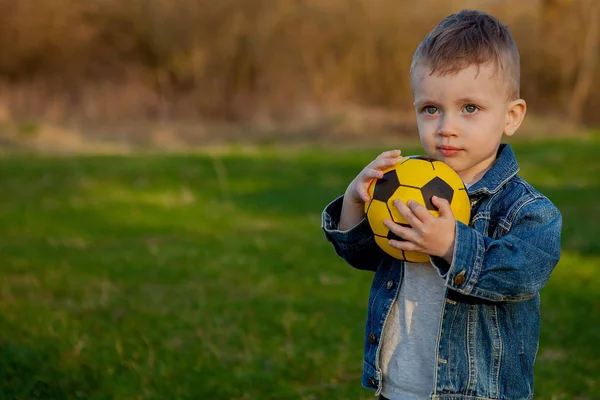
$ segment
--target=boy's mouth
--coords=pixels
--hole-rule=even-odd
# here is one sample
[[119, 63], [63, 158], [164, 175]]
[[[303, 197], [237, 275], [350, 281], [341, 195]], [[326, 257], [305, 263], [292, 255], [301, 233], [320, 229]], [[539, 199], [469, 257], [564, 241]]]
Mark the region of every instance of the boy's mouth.
[[438, 149], [445, 157], [452, 157], [458, 155], [462, 150], [459, 148], [451, 146], [445, 145], [441, 146], [439, 146]]

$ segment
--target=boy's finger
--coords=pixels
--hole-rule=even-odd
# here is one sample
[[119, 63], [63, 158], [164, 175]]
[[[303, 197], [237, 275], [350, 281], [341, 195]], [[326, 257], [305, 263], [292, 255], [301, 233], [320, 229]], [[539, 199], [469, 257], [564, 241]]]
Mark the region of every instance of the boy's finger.
[[380, 170], [386, 169], [393, 166], [398, 162], [399, 158], [397, 156], [396, 158], [392, 157], [393, 158], [379, 158], [373, 161], [374, 162], [370, 165], [375, 169]]
[[393, 204], [397, 209], [405, 220], [414, 228], [420, 230], [422, 225], [421, 220], [414, 214], [413, 210], [406, 205], [402, 200], [395, 200]]
[[412, 242], [408, 241], [399, 241], [391, 239], [387, 242], [390, 246], [399, 250], [410, 251], [422, 251], [421, 247]]
[[407, 205], [421, 222], [425, 222], [432, 218], [435, 218], [425, 207], [413, 200], [410, 200]]
[[386, 219], [383, 224], [393, 233], [397, 236], [405, 240], [410, 240], [413, 236], [413, 232], [411, 227], [406, 227], [396, 223], [392, 220]]
[[379, 170], [371, 168], [365, 168], [358, 177], [358, 183], [359, 187], [357, 191], [364, 189], [366, 191], [371, 186], [373, 180], [379, 179], [383, 177], [383, 172]]
[[395, 150], [386, 151], [382, 153], [381, 154], [378, 158], [386, 158], [397, 157], [401, 154], [401, 150], [397, 149], [393, 149]]
[[384, 224], [390, 231], [403, 240], [396, 240], [392, 239], [388, 242], [391, 246], [399, 249], [406, 250], [417, 251], [419, 248], [417, 244], [416, 244], [419, 239], [418, 234], [410, 227], [405, 227], [394, 222], [390, 220], [385, 220]]
[[358, 193], [360, 197], [364, 202], [368, 202], [370, 199], [370, 197], [365, 187], [359, 187], [358, 189]]
[[367, 178], [372, 179], [378, 179], [383, 177], [383, 171], [374, 168], [370, 168], [366, 170], [366, 172]]
[[438, 208], [440, 217], [446, 217], [453, 216], [453, 212], [448, 201], [446, 199], [438, 197], [439, 196], [432, 196], [432, 204]]

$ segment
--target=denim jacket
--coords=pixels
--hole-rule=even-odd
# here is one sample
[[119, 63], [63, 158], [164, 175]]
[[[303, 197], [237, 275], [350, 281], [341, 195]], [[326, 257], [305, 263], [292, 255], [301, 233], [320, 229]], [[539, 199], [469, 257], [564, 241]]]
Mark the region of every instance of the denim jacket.
[[[442, 400], [468, 399], [473, 400], [521, 400], [533, 398], [534, 382], [533, 368], [538, 346], [540, 322], [539, 293], [548, 280], [560, 257], [561, 214], [551, 202], [517, 175], [519, 169], [512, 148], [504, 143], [498, 151], [496, 162], [483, 178], [468, 189], [472, 212], [469, 226], [457, 221], [453, 262], [449, 265], [439, 258], [431, 257], [432, 264], [445, 281], [446, 290], [439, 327], [431, 398]], [[322, 216], [322, 229], [338, 255], [356, 269], [375, 271], [370, 292], [366, 325], [362, 385], [380, 394], [382, 374], [379, 364], [380, 338], [392, 304], [402, 285], [404, 262], [392, 258], [378, 248], [366, 219], [347, 231], [338, 230], [342, 201], [341, 196], [326, 207]]]

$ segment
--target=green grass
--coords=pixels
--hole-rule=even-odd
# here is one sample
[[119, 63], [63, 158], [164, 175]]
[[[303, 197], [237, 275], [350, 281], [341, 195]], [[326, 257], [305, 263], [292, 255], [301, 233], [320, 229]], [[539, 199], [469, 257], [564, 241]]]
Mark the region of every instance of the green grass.
[[[319, 228], [321, 208], [341, 192], [363, 165], [379, 153], [375, 150], [282, 149], [271, 147], [254, 152], [240, 150], [216, 155], [157, 155], [82, 157], [42, 157], [24, 154], [0, 157], [0, 399], [372, 399], [372, 394], [360, 387], [364, 321], [371, 273], [353, 270], [336, 257]], [[600, 141], [596, 138], [584, 142], [573, 140], [514, 144], [524, 177], [550, 197], [564, 213], [563, 259], [542, 294], [542, 333], [536, 373], [536, 399], [596, 399], [600, 396], [600, 243], [600, 161]], [[417, 153], [418, 149], [405, 149], [404, 154]]]

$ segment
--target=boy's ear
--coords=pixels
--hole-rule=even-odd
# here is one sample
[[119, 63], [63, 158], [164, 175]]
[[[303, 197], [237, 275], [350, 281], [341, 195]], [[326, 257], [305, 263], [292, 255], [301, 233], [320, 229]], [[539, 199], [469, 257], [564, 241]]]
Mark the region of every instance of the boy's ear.
[[518, 129], [523, 121], [524, 117], [526, 113], [526, 104], [525, 100], [521, 99], [517, 99], [509, 103], [506, 118], [505, 126], [504, 130], [504, 134], [508, 136], [512, 136]]

